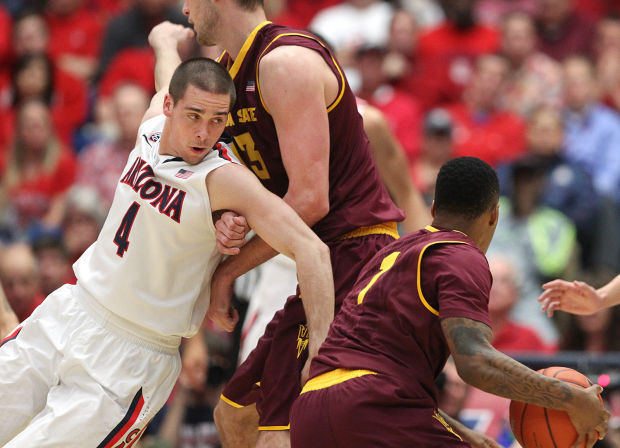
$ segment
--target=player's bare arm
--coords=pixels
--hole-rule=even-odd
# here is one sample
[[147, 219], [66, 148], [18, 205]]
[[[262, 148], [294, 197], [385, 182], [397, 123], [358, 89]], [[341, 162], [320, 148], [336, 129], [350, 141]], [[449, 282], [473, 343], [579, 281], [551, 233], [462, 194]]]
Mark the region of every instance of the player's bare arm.
[[156, 93], [152, 99], [150, 105], [143, 118], [142, 122], [162, 113], [163, 109], [163, 102], [168, 89], [169, 83], [176, 68], [181, 62], [177, 46], [182, 42], [193, 39], [195, 33], [191, 29], [184, 26], [165, 21], [155, 26], [150, 32], [148, 37], [149, 43], [155, 52], [156, 58], [155, 73], [154, 71]]
[[[248, 223], [263, 240], [277, 251], [296, 261], [301, 293], [309, 329], [309, 356], [313, 358], [326, 335], [334, 313], [334, 291], [329, 249], [304, 223], [296, 213], [279, 198], [265, 189], [254, 175], [244, 167], [230, 163], [213, 171], [207, 177], [207, 185], [212, 209], [233, 209], [246, 217]], [[215, 316], [211, 311], [222, 304], [227, 307], [230, 292], [228, 282], [220, 282], [217, 271], [213, 278], [209, 316]], [[220, 264], [218, 271], [223, 272], [225, 277], [229, 258]], [[234, 323], [224, 321], [225, 328], [232, 330]]]
[[543, 285], [544, 292], [541, 295], [538, 300], [542, 305], [542, 310], [547, 312], [550, 317], [557, 310], [568, 312], [575, 314], [591, 314], [604, 308], [613, 306], [620, 303], [620, 274], [603, 287], [596, 289], [584, 282], [578, 281], [570, 282], [559, 279], [554, 280]]
[[[296, 211], [306, 224], [312, 226], [329, 212], [329, 128], [327, 108], [337, 97], [338, 87], [337, 80], [320, 55], [314, 51], [306, 48], [293, 46], [282, 46], [268, 53], [261, 61], [259, 69], [260, 95], [265, 105], [272, 116], [276, 127], [281, 155], [289, 180], [289, 187], [283, 199]], [[258, 238], [251, 240], [236, 258], [236, 277], [244, 273], [273, 257], [276, 252]]]
[[395, 203], [405, 212], [406, 218], [402, 223], [404, 232], [408, 233], [419, 229], [431, 222], [430, 212], [421, 195], [413, 185], [407, 168], [408, 164], [402, 147], [392, 132], [383, 114], [377, 109], [371, 106], [366, 105], [363, 112], [364, 129], [369, 139], [371, 149], [383, 182], [393, 198]]
[[0, 287], [0, 341], [11, 332], [19, 323], [19, 321], [8, 301], [1, 286]]
[[492, 330], [485, 324], [466, 318], [447, 318], [442, 320], [441, 325], [456, 365], [458, 373], [464, 381], [482, 390], [499, 396], [548, 408], [563, 410], [568, 413], [579, 435], [575, 446], [582, 446], [586, 440], [590, 448], [596, 441], [595, 429], [603, 437], [607, 430], [606, 423], [610, 415], [603, 407], [599, 400], [598, 395], [602, 390], [601, 386], [595, 385], [587, 389], [580, 389], [569, 385], [557, 379], [543, 376], [493, 348], [490, 342], [492, 338]]

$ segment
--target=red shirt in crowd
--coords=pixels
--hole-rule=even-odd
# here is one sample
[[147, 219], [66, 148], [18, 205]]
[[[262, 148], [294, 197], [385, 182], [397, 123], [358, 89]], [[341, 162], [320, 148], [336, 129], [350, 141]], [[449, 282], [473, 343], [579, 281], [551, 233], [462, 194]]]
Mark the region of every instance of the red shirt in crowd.
[[416, 53], [414, 57], [419, 68], [421, 77], [427, 77], [426, 88], [439, 90], [434, 92], [424, 92], [424, 95], [433, 98], [434, 104], [425, 104], [426, 108], [439, 104], [458, 100], [461, 96], [463, 88], [471, 76], [475, 59], [480, 55], [497, 51], [500, 43], [500, 34], [496, 29], [482, 25], [477, 25], [468, 30], [460, 31], [452, 23], [444, 23], [426, 32], [420, 36]]
[[102, 35], [103, 25], [97, 16], [86, 10], [86, 8], [81, 8], [66, 17], [51, 13], [47, 13], [45, 18], [49, 28], [50, 38], [48, 53], [52, 59], [56, 60], [60, 56], [67, 54], [86, 57], [98, 57]]
[[513, 159], [524, 152], [525, 144], [525, 124], [517, 115], [506, 111], [498, 111], [483, 113], [476, 113], [470, 110], [462, 103], [456, 103], [447, 107], [455, 123], [454, 135], [455, 147], [455, 157], [464, 156], [473, 156], [482, 159], [494, 167], [500, 162]]
[[149, 92], [154, 92], [155, 88], [154, 79], [155, 56], [152, 48], [135, 48], [131, 47], [120, 51], [112, 60], [100, 81], [98, 94], [103, 97], [107, 97], [111, 95], [117, 86], [125, 82], [130, 82], [139, 85]]
[[76, 164], [75, 157], [69, 149], [62, 149], [56, 166], [54, 170], [50, 172], [42, 172], [34, 178], [23, 181], [14, 187], [10, 189], [8, 196], [11, 204], [15, 209], [17, 213], [20, 227], [25, 228], [34, 221], [42, 218], [48, 211], [52, 200], [55, 196], [68, 190], [75, 180]]

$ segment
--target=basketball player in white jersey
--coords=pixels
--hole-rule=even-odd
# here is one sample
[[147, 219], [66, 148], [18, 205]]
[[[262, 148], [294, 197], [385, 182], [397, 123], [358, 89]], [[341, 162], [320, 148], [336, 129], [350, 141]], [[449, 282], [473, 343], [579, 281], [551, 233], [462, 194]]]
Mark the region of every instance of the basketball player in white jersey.
[[[167, 400], [180, 371], [179, 346], [182, 337], [192, 337], [199, 330], [208, 307], [211, 278], [222, 256], [217, 251], [212, 212], [228, 208], [246, 217], [250, 226], [277, 250], [296, 260], [304, 306], [315, 338], [309, 344], [321, 344], [333, 316], [334, 301], [333, 284], [328, 249], [289, 206], [262, 187], [257, 178], [244, 167], [229, 160], [226, 147], [216, 143], [223, 130], [236, 91], [225, 69], [210, 59], [187, 60], [176, 69], [168, 87], [157, 92], [139, 130], [137, 141], [117, 186], [113, 204], [98, 239], [74, 265], [78, 285], [66, 285], [51, 294], [35, 312], [0, 343], [0, 445], [6, 448], [53, 447], [130, 447], [136, 443], [148, 423]], [[189, 37], [191, 30], [170, 24], [166, 35], [178, 42]]]

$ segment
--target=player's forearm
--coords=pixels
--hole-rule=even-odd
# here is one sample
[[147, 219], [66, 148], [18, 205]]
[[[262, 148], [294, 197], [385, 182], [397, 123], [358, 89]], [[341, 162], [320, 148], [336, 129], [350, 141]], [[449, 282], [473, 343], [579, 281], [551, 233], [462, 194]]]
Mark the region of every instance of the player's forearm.
[[543, 376], [491, 347], [483, 353], [463, 357], [455, 356], [455, 360], [459, 374], [466, 382], [477, 388], [492, 394], [514, 400], [532, 404], [551, 409], [568, 410], [576, 400], [576, 395], [581, 391], [559, 380]]
[[329, 250], [324, 244], [320, 243], [303, 249], [295, 254], [298, 271], [298, 278], [302, 300], [309, 332], [309, 353], [311, 357], [315, 356], [320, 346], [325, 339], [334, 316], [334, 308], [335, 304], [333, 278]]
[[576, 401], [576, 396], [581, 391], [557, 379], [543, 376], [495, 349], [491, 345], [492, 331], [488, 326], [470, 319], [460, 318], [447, 318], [442, 321], [442, 328], [447, 339], [459, 374], [464, 381], [479, 389], [495, 395], [552, 409], [568, 410]]
[[228, 257], [220, 263], [218, 269], [221, 275], [233, 280], [246, 273], [263, 263], [274, 257], [278, 252], [271, 247], [263, 240], [259, 236], [255, 235], [240, 249], [240, 254]]
[[181, 59], [177, 50], [177, 44], [175, 40], [167, 43], [162, 43], [154, 48], [156, 59], [154, 74], [155, 86], [156, 91], [159, 91], [163, 89], [167, 90], [173, 74], [177, 66], [181, 63]]
[[614, 306], [620, 304], [620, 274], [613, 279], [606, 285], [597, 290], [597, 294], [598, 293], [602, 299], [603, 303], [603, 307], [609, 307]]

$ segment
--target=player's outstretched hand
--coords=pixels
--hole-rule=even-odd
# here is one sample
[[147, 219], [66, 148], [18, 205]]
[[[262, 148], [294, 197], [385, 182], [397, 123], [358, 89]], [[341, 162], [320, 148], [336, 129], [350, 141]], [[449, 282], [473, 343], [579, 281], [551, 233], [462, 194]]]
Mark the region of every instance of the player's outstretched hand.
[[239, 253], [240, 249], [246, 242], [245, 238], [250, 229], [245, 218], [231, 211], [225, 211], [215, 223], [217, 244], [219, 252], [226, 255], [235, 255]]
[[547, 312], [550, 318], [556, 310], [559, 310], [581, 315], [591, 314], [603, 308], [603, 300], [594, 288], [586, 283], [579, 281], [569, 282], [557, 279], [542, 285], [544, 291], [537, 300], [541, 303], [542, 310]]
[[157, 51], [158, 50], [172, 49], [176, 52], [178, 44], [193, 38], [195, 34], [193, 30], [180, 24], [174, 24], [168, 21], [164, 21], [154, 27], [149, 34], [148, 41], [152, 48]]
[[234, 284], [234, 280], [222, 274], [222, 270], [216, 269], [211, 281], [211, 293], [209, 307], [206, 315], [221, 329], [225, 331], [232, 332], [239, 319], [238, 311], [231, 306], [231, 300]]
[[570, 418], [578, 434], [577, 439], [571, 448], [577, 448], [582, 447], [591, 448], [597, 440], [604, 438], [607, 432], [607, 423], [610, 417], [610, 413], [605, 409], [600, 399], [600, 394], [604, 388], [596, 384], [584, 390], [579, 390], [580, 394], [579, 399], [574, 401], [572, 409], [567, 411]]

